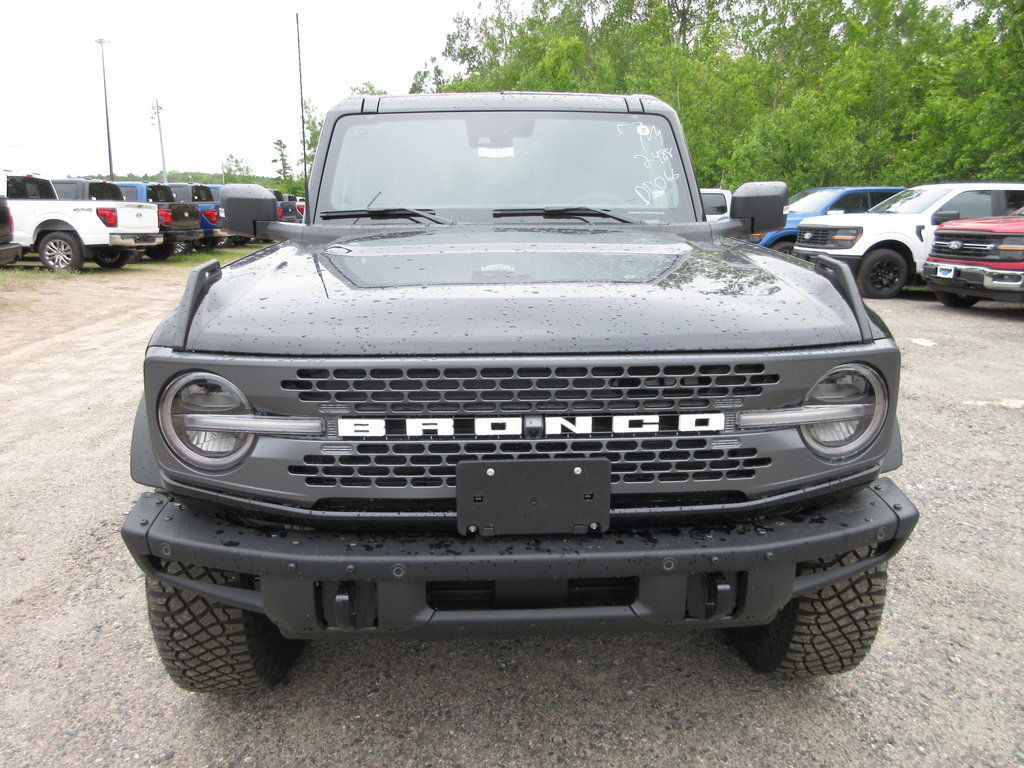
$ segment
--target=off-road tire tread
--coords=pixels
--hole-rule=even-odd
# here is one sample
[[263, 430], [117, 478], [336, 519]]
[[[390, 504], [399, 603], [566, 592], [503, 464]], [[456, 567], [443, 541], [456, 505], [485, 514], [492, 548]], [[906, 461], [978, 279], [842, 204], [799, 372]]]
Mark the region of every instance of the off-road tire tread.
[[[304, 642], [285, 638], [265, 616], [216, 602], [147, 576], [147, 594], [150, 622], [161, 659], [169, 675], [179, 687], [198, 692], [225, 691], [262, 691], [280, 683], [292, 666]], [[167, 573], [217, 584], [239, 584], [239, 575], [198, 566], [171, 562], [166, 567]]]
[[[886, 591], [887, 572], [885, 563], [826, 587], [813, 594], [792, 599], [768, 626], [734, 629], [730, 634], [742, 657], [756, 670], [796, 678], [804, 678], [842, 673], [855, 667], [867, 656], [881, 623]], [[810, 563], [799, 564], [798, 574], [827, 571], [849, 565], [867, 557], [870, 550], [859, 550]]]

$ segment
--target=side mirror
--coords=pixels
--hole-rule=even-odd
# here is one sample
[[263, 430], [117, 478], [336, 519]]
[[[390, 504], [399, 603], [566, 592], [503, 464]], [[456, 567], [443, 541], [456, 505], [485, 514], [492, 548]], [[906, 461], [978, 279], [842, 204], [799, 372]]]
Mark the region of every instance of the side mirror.
[[730, 218], [745, 220], [747, 232], [765, 232], [781, 229], [785, 223], [785, 215], [782, 210], [788, 203], [788, 187], [784, 182], [771, 181], [767, 182], [749, 182], [740, 186], [733, 195], [730, 211]]
[[932, 215], [932, 224], [937, 225], [950, 221], [954, 221], [961, 218], [959, 211], [941, 210]]
[[222, 187], [219, 207], [221, 227], [230, 233], [247, 237], [262, 237], [259, 225], [265, 227], [268, 223], [277, 221], [277, 200], [269, 190], [257, 184], [227, 184]]

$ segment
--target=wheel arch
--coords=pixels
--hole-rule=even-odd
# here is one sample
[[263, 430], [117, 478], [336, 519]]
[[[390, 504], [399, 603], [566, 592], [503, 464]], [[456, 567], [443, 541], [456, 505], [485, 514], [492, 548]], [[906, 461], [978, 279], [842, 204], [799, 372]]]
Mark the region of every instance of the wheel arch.
[[912, 280], [917, 271], [913, 252], [907, 244], [899, 240], [891, 239], [893, 240], [884, 240], [874, 243], [864, 251], [864, 257], [873, 251], [880, 249], [890, 249], [900, 254], [903, 258], [907, 265], [908, 271], [908, 283]]
[[67, 222], [59, 219], [48, 219], [38, 224], [35, 229], [32, 242], [34, 250], [38, 250], [39, 242], [48, 234], [59, 231], [70, 232], [81, 242], [81, 238], [74, 226]]

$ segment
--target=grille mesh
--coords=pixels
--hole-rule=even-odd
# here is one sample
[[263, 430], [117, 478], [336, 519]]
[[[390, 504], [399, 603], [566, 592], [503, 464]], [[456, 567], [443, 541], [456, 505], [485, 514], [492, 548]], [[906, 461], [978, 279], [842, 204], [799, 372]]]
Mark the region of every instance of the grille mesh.
[[381, 488], [455, 488], [456, 464], [463, 460], [553, 459], [606, 457], [611, 461], [612, 484], [634, 484], [715, 481], [726, 479], [753, 479], [758, 468], [770, 466], [771, 459], [759, 456], [754, 448], [716, 448], [709, 440], [689, 438], [611, 439], [582, 440], [448, 441], [358, 442], [347, 455], [306, 455], [302, 464], [289, 465], [288, 472], [304, 477], [307, 485], [316, 487]]
[[[1001, 259], [1001, 254], [996, 248], [1003, 241], [1005, 236], [992, 234], [959, 233], [941, 234], [937, 233], [933, 247], [932, 255], [954, 259], [985, 260], [989, 259], [996, 260]], [[961, 245], [954, 249], [949, 245], [953, 242], [957, 242]]]
[[295, 392], [300, 401], [335, 405], [331, 412], [370, 416], [460, 415], [552, 413], [604, 414], [620, 412], [671, 413], [708, 408], [712, 400], [747, 398], [761, 396], [765, 387], [778, 383], [778, 375], [767, 372], [763, 364], [731, 365], [553, 366], [338, 369], [315, 368], [295, 370], [295, 375], [281, 382], [282, 389]]
[[831, 237], [834, 232], [832, 228], [822, 228], [800, 227], [798, 232], [797, 245], [804, 246], [817, 246], [822, 247], [829, 246], [833, 244]]

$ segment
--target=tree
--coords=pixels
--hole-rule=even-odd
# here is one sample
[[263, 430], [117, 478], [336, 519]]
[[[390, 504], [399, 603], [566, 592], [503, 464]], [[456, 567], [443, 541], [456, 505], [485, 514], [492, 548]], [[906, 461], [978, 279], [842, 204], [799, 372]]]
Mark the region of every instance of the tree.
[[292, 168], [287, 156], [287, 148], [283, 140], [279, 139], [274, 142], [274, 149], [278, 156], [270, 161], [279, 167], [277, 173], [281, 181], [285, 183], [291, 182], [293, 178]]
[[361, 85], [351, 88], [351, 95], [357, 95], [361, 94], [370, 95], [387, 95], [386, 91], [378, 89], [371, 81], [364, 81]]
[[254, 178], [253, 170], [240, 159], [236, 158], [233, 154], [229, 154], [222, 163], [222, 174], [224, 183], [233, 182], [251, 183]]

